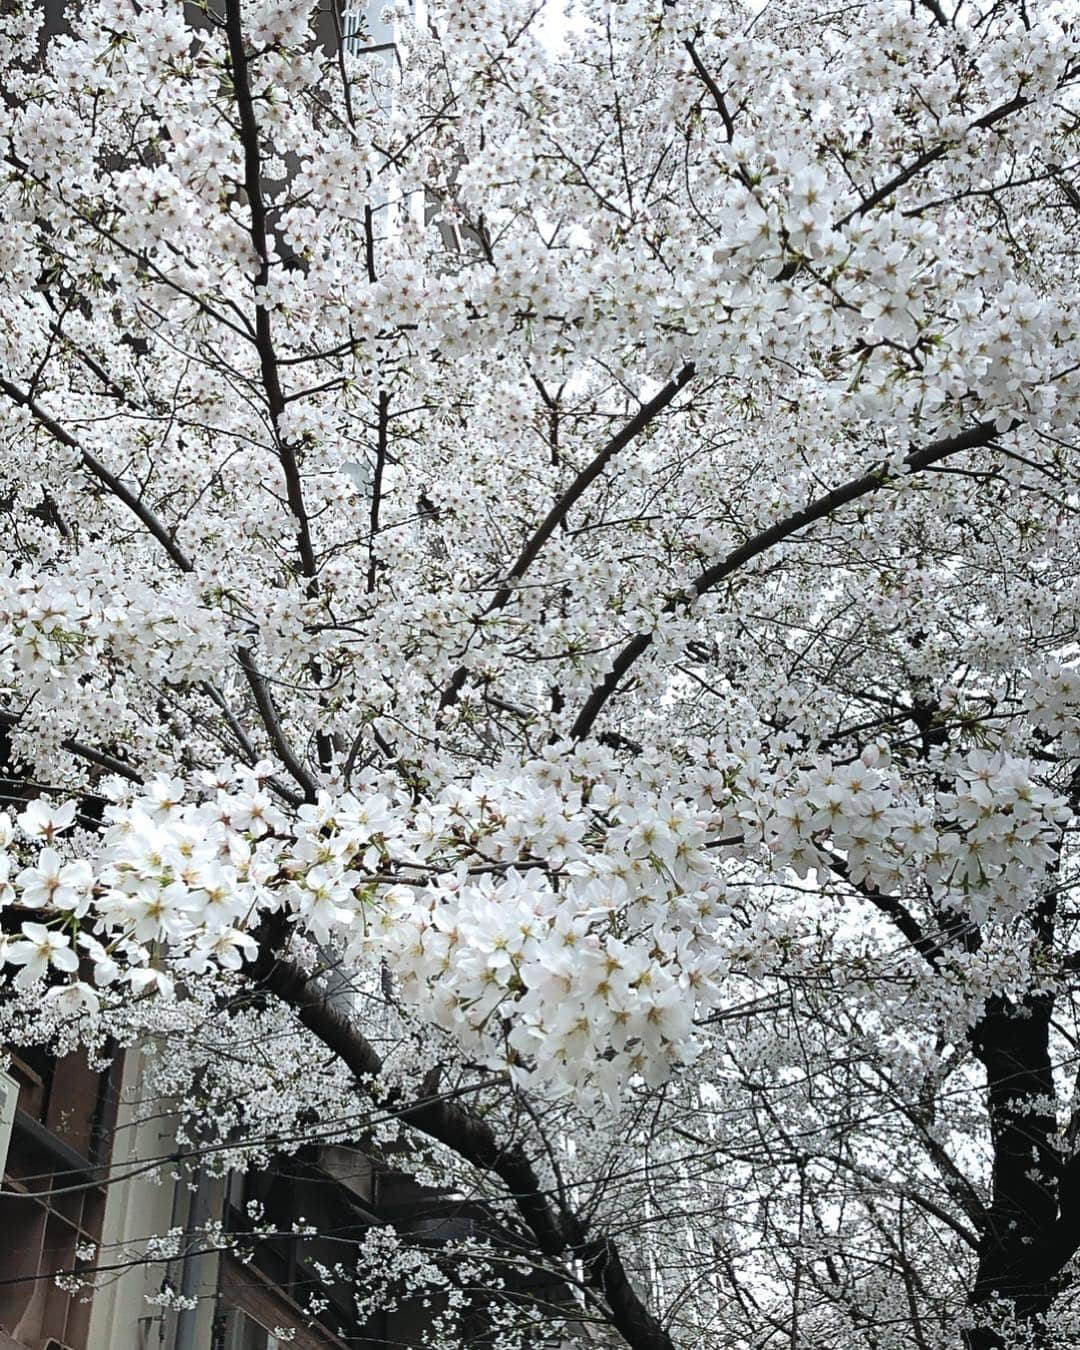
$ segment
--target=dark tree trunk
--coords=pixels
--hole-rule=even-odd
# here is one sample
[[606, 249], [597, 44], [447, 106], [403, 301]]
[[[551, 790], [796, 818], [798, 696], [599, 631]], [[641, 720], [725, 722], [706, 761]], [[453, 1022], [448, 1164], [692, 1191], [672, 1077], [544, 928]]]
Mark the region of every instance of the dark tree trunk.
[[[993, 1161], [992, 1188], [971, 1301], [975, 1310], [993, 1300], [1008, 1300], [1036, 1346], [1042, 1342], [1041, 1324], [1055, 1293], [1061, 1264], [1061, 1222], [1059, 1188], [1063, 1164], [1056, 1146], [1055, 1088], [1049, 1045], [1049, 1028], [1053, 999], [1033, 996], [1018, 1004], [996, 996], [970, 1034], [973, 1047], [985, 1069]], [[1005, 1339], [988, 1327], [977, 1327], [966, 1335], [967, 1350], [1003, 1350]]]

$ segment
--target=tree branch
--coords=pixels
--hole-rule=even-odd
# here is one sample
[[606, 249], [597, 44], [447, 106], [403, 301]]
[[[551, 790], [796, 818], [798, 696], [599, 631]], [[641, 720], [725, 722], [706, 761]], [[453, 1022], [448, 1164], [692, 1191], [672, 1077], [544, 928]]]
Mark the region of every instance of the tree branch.
[[935, 940], [924, 934], [921, 925], [898, 898], [880, 891], [868, 883], [854, 881], [845, 860], [829, 848], [821, 849], [827, 857], [832, 871], [890, 919], [893, 924], [933, 969], [939, 970], [945, 959], [945, 951]]
[[[631, 1350], [675, 1350], [674, 1342], [631, 1285], [614, 1242], [602, 1235], [588, 1236], [581, 1221], [567, 1210], [554, 1208], [545, 1189], [521, 1146], [502, 1146], [489, 1123], [443, 1096], [406, 1104], [398, 1091], [379, 1105], [398, 1107], [398, 1118], [448, 1148], [479, 1170], [495, 1174], [504, 1184], [541, 1253], [549, 1258], [580, 1260], [587, 1284], [605, 1300], [611, 1321]], [[336, 1010], [300, 969], [274, 958], [265, 948], [251, 971], [256, 980], [297, 1011], [300, 1021], [360, 1079], [378, 1078], [383, 1069], [381, 1057], [356, 1026]]]
[[[846, 215], [835, 222], [833, 228], [838, 230], [884, 201], [924, 169], [944, 157], [950, 151], [951, 143], [946, 143], [924, 152]], [[1006, 103], [986, 113], [971, 124], [971, 128], [988, 129], [1007, 116], [1027, 106], [1030, 100], [1018, 94]]]
[[[807, 527], [828, 516], [841, 507], [877, 491], [891, 481], [886, 464], [881, 463], [867, 473], [829, 492], [755, 536], [699, 575], [690, 585], [666, 601], [661, 612], [668, 617], [711, 590], [750, 561]], [[653, 633], [636, 634], [620, 651], [604, 681], [593, 690], [569, 732], [573, 739], [580, 740], [589, 734], [597, 718], [628, 671], [653, 642]], [[913, 474], [961, 451], [987, 445], [998, 433], [994, 421], [985, 421], [968, 430], [909, 453], [903, 461], [904, 469]]]
[[80, 446], [77, 440], [42, 408], [34, 399], [4, 378], [0, 377], [0, 389], [15, 403], [28, 409], [36, 421], [59, 443], [78, 452], [84, 467], [130, 510], [165, 550], [170, 558], [181, 571], [188, 573], [193, 572], [193, 564], [177, 543], [171, 532], [138, 495], [129, 488], [91, 453]]
[[[514, 583], [518, 582], [535, 560], [550, 537], [565, 519], [570, 510], [613, 458], [653, 422], [695, 375], [695, 363], [689, 362], [609, 440], [593, 459], [578, 475], [554, 505], [526, 543], [507, 575], [507, 583], [499, 588], [479, 618], [484, 618], [504, 607], [514, 595]], [[468, 676], [467, 667], [458, 668], [441, 697], [440, 711], [454, 706]]]
[[[262, 190], [262, 170], [258, 127], [250, 84], [248, 56], [245, 47], [240, 0], [225, 0], [226, 28], [244, 164], [244, 186], [250, 214], [250, 237], [260, 265], [253, 284], [257, 289], [266, 287], [269, 278], [270, 256], [267, 227], [267, 212]], [[280, 432], [280, 420], [285, 404], [272, 331], [270, 313], [264, 300], [257, 297], [255, 308], [255, 344], [259, 358], [261, 375], [273, 427], [278, 456], [285, 479], [288, 504], [297, 524], [297, 544], [303, 576], [313, 580], [318, 572], [299, 470], [293, 447]]]
[[[72, 738], [66, 738], [61, 743], [62, 748], [75, 756], [132, 782], [139, 783], [143, 781], [141, 775], [129, 764], [104, 751], [99, 750]], [[8, 729], [15, 729], [21, 721], [20, 715], [4, 710], [0, 710], [0, 725]]]
[[236, 656], [247, 680], [264, 726], [275, 751], [291, 775], [303, 789], [307, 800], [314, 801], [317, 794], [317, 783], [295, 754], [284, 732], [266, 680], [254, 664], [249, 647], [237, 647]]
[[[179, 546], [166, 526], [140, 498], [89, 452], [81, 448], [77, 440], [31, 398], [1, 376], [0, 388], [12, 401], [28, 408], [36, 420], [61, 444], [78, 452], [86, 469], [95, 477], [134, 514], [182, 572], [190, 574], [194, 571], [194, 564]], [[251, 688], [266, 731], [276, 751], [290, 773], [303, 789], [306, 799], [313, 800], [316, 790], [314, 780], [302, 765], [289, 745], [262, 676], [257, 669], [247, 648], [238, 648], [236, 655]], [[89, 760], [92, 754], [101, 765], [132, 779], [132, 769], [116, 767], [121, 761], [104, 763], [101, 754], [85, 746], [75, 749], [76, 742], [64, 743], [71, 752]]]

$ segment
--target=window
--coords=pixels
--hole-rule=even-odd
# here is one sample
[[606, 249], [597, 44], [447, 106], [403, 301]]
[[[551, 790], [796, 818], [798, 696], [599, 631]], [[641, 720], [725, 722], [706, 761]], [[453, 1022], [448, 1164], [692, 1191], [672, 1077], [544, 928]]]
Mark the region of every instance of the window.
[[0, 1178], [5, 1171], [19, 1090], [19, 1083], [8, 1073], [0, 1072]]
[[85, 1350], [90, 1304], [55, 1284], [54, 1274], [86, 1268], [80, 1254], [99, 1239], [106, 1195], [96, 1165], [105, 1154], [112, 1112], [109, 1076], [92, 1068], [82, 1053], [57, 1059], [36, 1049], [23, 1049], [11, 1057], [9, 1072], [0, 1076], [0, 1143], [3, 1147], [4, 1192], [0, 1197], [0, 1329], [28, 1345], [68, 1347]]
[[233, 1309], [229, 1315], [224, 1342], [224, 1350], [285, 1350], [285, 1343], [246, 1313]]

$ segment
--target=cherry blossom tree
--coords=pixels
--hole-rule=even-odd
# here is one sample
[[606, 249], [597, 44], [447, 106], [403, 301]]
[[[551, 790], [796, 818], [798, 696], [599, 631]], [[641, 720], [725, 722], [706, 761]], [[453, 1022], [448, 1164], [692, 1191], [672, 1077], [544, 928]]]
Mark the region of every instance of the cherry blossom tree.
[[[634, 1350], [729, 1346], [991, 1347], [1076, 1345], [1080, 1191], [1075, 824], [1080, 797], [1076, 423], [1080, 408], [1077, 236], [1080, 13], [1072, 0], [878, 3], [580, 0], [554, 25], [539, 0], [431, 0], [421, 21], [400, 13], [399, 65], [314, 39], [316, 0], [82, 0], [46, 41], [35, 0], [0, 7], [5, 116], [0, 204], [0, 437], [6, 565], [0, 580], [0, 682], [11, 812], [0, 819], [4, 1040], [60, 1048], [155, 1041], [154, 1090], [186, 1103], [194, 1156], [239, 1169], [312, 1138], [405, 1145], [417, 1173], [483, 1194], [514, 1239], [488, 1256], [557, 1275], [568, 1302], [532, 1315], [597, 1327]], [[385, 1234], [356, 1258], [389, 1272], [401, 1253]]]

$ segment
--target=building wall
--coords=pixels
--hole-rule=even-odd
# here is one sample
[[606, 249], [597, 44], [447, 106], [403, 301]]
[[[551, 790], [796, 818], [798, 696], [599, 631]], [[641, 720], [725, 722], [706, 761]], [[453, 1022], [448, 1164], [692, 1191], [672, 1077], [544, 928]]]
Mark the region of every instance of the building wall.
[[[191, 1192], [187, 1181], [161, 1180], [141, 1169], [149, 1160], [167, 1155], [176, 1148], [174, 1117], [140, 1109], [141, 1051], [133, 1050], [125, 1056], [111, 1161], [111, 1174], [115, 1179], [108, 1189], [102, 1228], [102, 1266], [142, 1256], [148, 1237], [187, 1227], [194, 1218], [219, 1217], [223, 1201], [223, 1186], [203, 1182], [201, 1191]], [[142, 1264], [123, 1271], [120, 1278], [104, 1284], [95, 1292], [90, 1316], [88, 1350], [103, 1350], [113, 1347], [135, 1350], [182, 1350], [210, 1350], [218, 1281], [218, 1257], [209, 1253], [184, 1260]], [[198, 1308], [186, 1314], [163, 1310], [147, 1301], [159, 1294], [165, 1281], [198, 1299]]]
[[106, 1197], [100, 1168], [111, 1123], [111, 1074], [96, 1071], [82, 1054], [72, 1054], [58, 1060], [36, 1048], [10, 1058], [4, 1096], [11, 1128], [4, 1161], [0, 1217], [0, 1346], [42, 1350], [51, 1343], [86, 1350], [89, 1303], [77, 1293], [57, 1286], [54, 1274], [88, 1269], [79, 1254], [99, 1238]]

